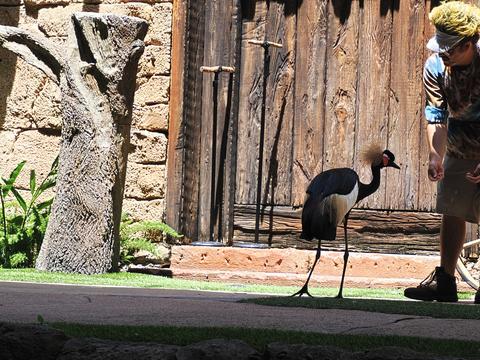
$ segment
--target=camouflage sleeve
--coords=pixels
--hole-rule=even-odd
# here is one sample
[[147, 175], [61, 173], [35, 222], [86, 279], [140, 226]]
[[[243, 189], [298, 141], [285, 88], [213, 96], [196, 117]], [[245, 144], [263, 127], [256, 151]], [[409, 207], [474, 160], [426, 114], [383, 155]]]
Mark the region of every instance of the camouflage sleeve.
[[440, 83], [441, 74], [441, 70], [439, 67], [438, 61], [434, 61], [435, 59], [431, 57], [427, 61], [424, 68], [423, 80], [426, 96], [425, 116], [428, 123], [437, 124], [446, 122], [448, 117], [447, 104], [443, 90]]

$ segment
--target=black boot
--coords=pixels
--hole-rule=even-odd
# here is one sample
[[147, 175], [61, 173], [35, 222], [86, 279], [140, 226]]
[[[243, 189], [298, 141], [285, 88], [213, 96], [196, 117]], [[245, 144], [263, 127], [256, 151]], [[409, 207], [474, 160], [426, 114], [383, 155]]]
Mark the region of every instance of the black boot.
[[[424, 280], [420, 284], [420, 285], [414, 288], [407, 288], [404, 292], [405, 297], [417, 300], [427, 301], [452, 302], [458, 302], [456, 279], [455, 277], [450, 275], [445, 272], [443, 267], [436, 267], [434, 271]], [[480, 296], [477, 292], [479, 303], [480, 301]]]
[[474, 303], [476, 304], [480, 304], [480, 289], [478, 290], [477, 291], [474, 299]]

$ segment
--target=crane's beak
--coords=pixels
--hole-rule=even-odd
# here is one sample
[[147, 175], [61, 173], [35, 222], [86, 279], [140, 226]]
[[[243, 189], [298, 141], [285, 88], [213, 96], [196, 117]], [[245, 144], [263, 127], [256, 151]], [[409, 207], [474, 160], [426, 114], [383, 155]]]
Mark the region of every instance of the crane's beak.
[[388, 165], [397, 169], [400, 169], [400, 166], [396, 164], [396, 163], [392, 161], [393, 162], [388, 163], [390, 164]]

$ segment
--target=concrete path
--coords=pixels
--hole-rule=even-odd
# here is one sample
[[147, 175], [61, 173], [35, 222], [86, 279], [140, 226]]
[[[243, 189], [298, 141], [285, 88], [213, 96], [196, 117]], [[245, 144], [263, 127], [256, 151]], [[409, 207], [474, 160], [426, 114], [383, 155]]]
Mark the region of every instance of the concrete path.
[[270, 307], [251, 304], [238, 303], [239, 298], [258, 297], [258, 295], [191, 291], [107, 287], [94, 287], [66, 285], [53, 285], [7, 282], [0, 282], [0, 321], [30, 323], [37, 323], [37, 315], [41, 315], [46, 322], [67, 322], [128, 325], [155, 325], [248, 327], [299, 330], [326, 333], [396, 335], [447, 338], [478, 341], [480, 330], [480, 320], [434, 319], [425, 317], [385, 314], [357, 311]]

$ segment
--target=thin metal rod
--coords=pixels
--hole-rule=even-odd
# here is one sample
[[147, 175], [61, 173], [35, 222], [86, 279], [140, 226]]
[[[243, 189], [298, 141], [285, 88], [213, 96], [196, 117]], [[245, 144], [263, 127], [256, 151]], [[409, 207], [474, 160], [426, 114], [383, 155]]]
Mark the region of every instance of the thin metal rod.
[[225, 72], [234, 73], [235, 71], [235, 67], [223, 66], [210, 66], [212, 67], [205, 66], [201, 66], [200, 69], [201, 72], [215, 72], [213, 73], [221, 72]]
[[261, 112], [260, 127], [259, 150], [258, 157], [257, 190], [256, 208], [255, 229], [255, 243], [259, 243], [260, 208], [261, 204], [262, 187], [263, 169], [263, 157], [264, 147], [265, 127], [266, 97], [267, 85], [269, 74], [269, 67], [270, 61], [269, 46], [264, 46], [264, 63], [263, 84], [262, 103]]
[[210, 241], [215, 241], [214, 227], [216, 220], [217, 210], [217, 206], [215, 202], [216, 192], [216, 159], [217, 137], [217, 123], [218, 101], [218, 88], [219, 72], [214, 72], [213, 89], [213, 110], [212, 133], [211, 156], [211, 181], [210, 222]]
[[248, 43], [256, 45], [259, 45], [265, 47], [271, 46], [279, 48], [283, 48], [283, 46], [282, 44], [269, 41], [252, 40], [248, 40]]

